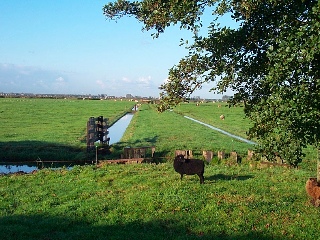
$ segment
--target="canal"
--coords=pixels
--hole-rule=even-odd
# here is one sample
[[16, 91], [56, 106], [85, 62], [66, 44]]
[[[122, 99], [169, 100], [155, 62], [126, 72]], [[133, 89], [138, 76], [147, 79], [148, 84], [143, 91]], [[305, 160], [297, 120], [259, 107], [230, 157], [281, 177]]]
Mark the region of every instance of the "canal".
[[[126, 129], [131, 121], [133, 117], [134, 113], [128, 113], [125, 115], [112, 125], [108, 130], [109, 132], [108, 137], [110, 137], [109, 145], [110, 144], [111, 145], [120, 141]], [[31, 163], [28, 164], [24, 163], [18, 163], [16, 164], [12, 164], [0, 165], [0, 174], [4, 174], [20, 172], [29, 173], [35, 170], [37, 170], [41, 167], [42, 169], [42, 165], [38, 167], [37, 164]], [[44, 166], [47, 167], [54, 169], [59, 167], [54, 166], [54, 165], [49, 163]], [[73, 166], [64, 166], [70, 169]], [[59, 164], [62, 165], [63, 167], [63, 164]]]

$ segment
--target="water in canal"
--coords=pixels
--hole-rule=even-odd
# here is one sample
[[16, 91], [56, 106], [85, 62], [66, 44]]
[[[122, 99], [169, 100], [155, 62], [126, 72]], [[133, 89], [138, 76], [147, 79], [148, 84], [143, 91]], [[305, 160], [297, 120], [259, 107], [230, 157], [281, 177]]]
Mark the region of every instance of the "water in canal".
[[131, 120], [134, 114], [133, 113], [129, 113], [125, 115], [112, 125], [108, 130], [109, 132], [108, 137], [110, 137], [110, 139], [109, 144], [111, 145], [115, 143], [119, 142], [123, 135]]
[[[109, 131], [108, 137], [110, 137], [109, 145], [110, 144], [111, 145], [120, 141], [134, 114], [132, 113], [128, 113], [121, 118], [110, 127], [109, 127], [108, 131]], [[38, 170], [39, 168], [31, 163], [27, 165], [22, 163], [21, 164], [13, 165], [10, 164], [6, 165], [0, 165], [0, 174], [16, 173], [17, 172], [21, 171], [27, 173], [29, 173], [35, 170]]]

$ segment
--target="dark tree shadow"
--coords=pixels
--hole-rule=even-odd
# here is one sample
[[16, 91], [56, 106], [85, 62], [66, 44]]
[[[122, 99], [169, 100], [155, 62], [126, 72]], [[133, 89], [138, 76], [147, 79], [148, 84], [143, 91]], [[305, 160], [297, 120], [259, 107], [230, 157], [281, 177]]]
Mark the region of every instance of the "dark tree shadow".
[[60, 161], [83, 162], [89, 159], [93, 157], [86, 152], [86, 146], [80, 147], [64, 144], [55, 143], [51, 142], [39, 141], [11, 141], [9, 142], [0, 142], [0, 162], [27, 162], [44, 161], [42, 162], [51, 161]]
[[[123, 153], [123, 149], [128, 146], [134, 147], [151, 146], [156, 146], [158, 135], [151, 138], [145, 138], [130, 142], [119, 142], [111, 145], [112, 153], [109, 148], [105, 152], [103, 147], [97, 147], [97, 155], [95, 149], [87, 153], [87, 149], [86, 145], [77, 146], [41, 141], [20, 141], [0, 142], [0, 164], [5, 165], [11, 165], [15, 164], [20, 165], [37, 166], [38, 168], [45, 167], [52, 167], [54, 162], [54, 167], [58, 167], [74, 165], [92, 164], [97, 157], [98, 160], [119, 159]], [[157, 147], [152, 161], [156, 163], [165, 162], [166, 160], [163, 156], [167, 155], [170, 151], [157, 151]]]
[[237, 180], [242, 181], [250, 179], [254, 177], [255, 176], [249, 175], [229, 175], [221, 174], [217, 174], [212, 176], [206, 177], [207, 180], [215, 181], [222, 180], [228, 181], [233, 180]]
[[256, 232], [249, 230], [244, 233], [234, 233], [230, 235], [226, 234], [224, 230], [221, 230], [221, 225], [219, 231], [215, 229], [210, 229], [209, 233], [197, 232], [193, 232], [183, 220], [171, 219], [156, 219], [149, 221], [134, 221], [130, 223], [119, 223], [114, 225], [104, 224], [96, 224], [85, 219], [76, 217], [70, 218], [62, 216], [55, 216], [36, 214], [38, 215], [16, 215], [0, 217], [0, 239], [5, 240], [32, 240], [41, 240], [45, 239], [49, 240], [82, 239], [93, 239], [97, 240], [102, 239], [137, 239], [141, 240], [174, 239], [217, 239], [224, 240], [239, 239], [248, 240], [252, 239], [267, 240], [271, 239], [276, 240], [280, 239], [285, 240], [285, 236], [278, 237], [267, 231], [262, 231]]
[[117, 143], [114, 144], [117, 145], [128, 145], [132, 146], [132, 147], [141, 145], [145, 145], [147, 144], [151, 146], [157, 143], [158, 137], [159, 136], [153, 136], [155, 137], [145, 138], [144, 138], [130, 142], [123, 142], [121, 141]]
[[145, 138], [133, 141], [122, 141], [115, 143], [111, 145], [111, 154], [106, 158], [110, 159], [114, 159], [121, 158], [121, 157], [124, 152], [123, 148], [128, 147], [150, 147], [154, 146], [156, 148], [154, 153], [153, 162], [159, 163], [161, 162], [165, 162], [166, 160], [165, 156], [171, 151], [167, 150], [158, 151], [156, 144], [159, 136], [155, 136], [150, 138]]

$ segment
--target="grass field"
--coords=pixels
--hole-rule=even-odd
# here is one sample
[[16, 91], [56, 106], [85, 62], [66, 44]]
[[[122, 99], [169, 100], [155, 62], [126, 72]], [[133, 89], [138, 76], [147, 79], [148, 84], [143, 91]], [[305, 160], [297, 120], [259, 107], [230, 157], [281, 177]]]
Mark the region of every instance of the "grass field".
[[185, 118], [181, 115], [171, 111], [167, 111], [163, 113], [158, 113], [156, 110], [154, 105], [142, 105], [140, 109], [133, 118], [121, 142], [115, 145], [115, 148], [120, 149], [126, 146], [131, 146], [135, 147], [144, 146], [156, 146], [156, 152], [161, 156], [173, 156], [175, 149], [188, 150], [193, 150], [200, 155], [202, 154], [202, 150], [207, 150], [218, 151], [222, 150], [228, 152], [235, 150], [243, 155], [247, 154], [248, 149], [254, 147], [250, 144], [244, 143], [238, 140], [229, 137]]
[[[243, 106], [240, 105], [235, 107], [229, 107], [228, 103], [216, 102], [214, 103], [210, 102], [207, 103], [202, 103], [197, 106], [196, 107], [196, 103], [181, 104], [176, 107], [174, 111], [180, 114], [195, 118], [198, 120], [214, 126], [242, 137], [247, 138], [246, 133], [252, 125], [249, 120], [250, 119], [245, 118], [243, 110]], [[223, 120], [220, 119], [221, 114], [225, 116], [225, 119]]]
[[[174, 111], [182, 115], [188, 116], [204, 122], [211, 125], [219, 128], [231, 133], [242, 137], [247, 138], [246, 133], [252, 125], [249, 119], [245, 118], [243, 110], [243, 106], [240, 105], [235, 107], [228, 107], [228, 104], [218, 102], [214, 103], [208, 102], [210, 103], [203, 103], [198, 106], [194, 103], [182, 104], [176, 107]], [[307, 161], [311, 161], [317, 158], [317, 150], [310, 146], [303, 150], [306, 155], [301, 165], [306, 168], [310, 167]], [[243, 145], [241, 146], [235, 146], [234, 149], [239, 152], [244, 156], [245, 154], [246, 147], [251, 148], [254, 146], [247, 146]], [[220, 120], [220, 115], [225, 115], [225, 120]], [[227, 151], [231, 148], [226, 147]], [[228, 146], [228, 144], [226, 143], [223, 145]], [[255, 139], [252, 140], [255, 141]]]
[[[239, 107], [228, 108], [223, 105], [220, 108], [218, 103], [208, 103], [197, 106], [194, 104], [182, 104], [172, 111], [167, 111], [163, 113], [158, 113], [153, 105], [142, 105], [139, 111], [135, 114], [122, 139], [122, 141], [114, 145], [114, 148], [118, 154], [124, 147], [129, 146], [137, 147], [142, 146], [156, 146], [158, 154], [162, 156], [168, 156], [172, 157], [176, 149], [189, 150], [194, 150], [196, 154], [201, 155], [202, 150], [223, 151], [227, 152], [236, 151], [243, 157], [247, 157], [248, 149], [253, 149], [255, 146], [230, 137], [187, 119], [183, 116], [189, 116], [208, 124], [222, 129], [233, 134], [246, 138], [246, 132], [251, 125], [250, 121], [244, 117], [243, 108]], [[316, 150], [310, 147], [304, 150], [306, 154], [305, 161], [316, 159]], [[225, 120], [220, 120], [221, 113], [226, 116]]]
[[135, 103], [127, 101], [115, 101], [111, 100], [105, 101], [96, 100], [44, 99], [0, 99], [0, 119], [1, 123], [0, 140], [0, 158], [3, 161], [27, 161], [40, 159], [45, 160], [84, 160], [86, 157], [86, 125], [89, 118], [94, 117], [103, 116], [109, 118], [109, 123], [111, 124], [125, 113], [131, 110]]
[[[182, 117], [187, 110], [192, 117], [197, 118], [201, 111], [195, 112], [188, 106], [180, 106], [180, 114], [170, 111], [160, 114], [155, 111], [155, 106], [145, 104], [138, 109], [121, 141], [112, 147], [113, 154], [119, 154], [124, 146], [147, 146], [156, 145], [156, 156], [165, 156], [166, 161], [160, 164], [102, 165], [75, 166], [70, 170], [63, 168], [59, 170], [43, 169], [33, 174], [0, 176], [0, 239], [46, 239], [50, 240], [63, 239], [236, 239], [318, 239], [320, 209], [311, 205], [305, 190], [305, 184], [308, 178], [316, 176], [316, 161], [311, 151], [298, 169], [278, 167], [262, 168], [258, 163], [244, 160], [240, 165], [227, 160], [213, 161], [205, 166], [205, 184], [200, 186], [198, 176], [186, 176], [180, 182], [180, 175], [172, 168], [172, 159], [175, 149], [191, 149], [199, 153], [203, 150], [215, 150], [224, 149], [228, 151], [234, 149], [245, 155], [250, 145], [232, 139]], [[221, 120], [213, 117], [212, 122], [201, 120], [214, 125]], [[117, 110], [117, 114], [126, 110], [126, 105]], [[226, 121], [233, 116], [225, 111]], [[239, 110], [239, 117], [235, 113], [234, 121], [242, 116]], [[239, 131], [228, 128], [230, 132]], [[205, 108], [215, 107], [208, 104]], [[213, 113], [208, 110], [204, 115]], [[103, 102], [98, 101], [99, 108]], [[78, 136], [82, 134], [79, 127]]]
[[92, 166], [77, 166], [70, 170], [42, 170], [32, 175], [10, 176], [0, 176], [0, 239], [167, 239], [313, 239], [317, 239], [319, 226], [319, 209], [312, 207], [309, 202], [304, 189], [305, 180], [311, 175], [309, 171], [276, 167], [263, 169], [251, 168], [247, 164], [228, 166], [224, 164], [207, 165], [205, 172], [205, 184], [200, 185], [197, 176], [185, 176], [181, 182], [180, 177], [173, 169], [171, 162], [159, 164], [105, 165], [99, 168]]

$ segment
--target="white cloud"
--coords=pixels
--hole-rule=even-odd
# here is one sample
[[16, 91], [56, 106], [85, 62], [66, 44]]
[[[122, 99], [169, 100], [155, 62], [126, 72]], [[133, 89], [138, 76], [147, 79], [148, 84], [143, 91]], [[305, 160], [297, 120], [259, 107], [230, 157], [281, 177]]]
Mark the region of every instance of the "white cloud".
[[127, 83], [131, 83], [132, 82], [129, 78], [125, 77], [122, 77], [122, 81]]
[[102, 80], [97, 80], [96, 83], [98, 87], [99, 85], [99, 88], [104, 89], [105, 89], [106, 85]]
[[23, 66], [12, 64], [0, 64], [0, 82], [2, 87], [1, 91], [8, 92], [17, 92], [40, 93], [62, 93], [68, 90], [68, 84], [66, 80], [66, 76], [60, 72], [51, 70], [42, 69], [37, 67], [27, 66]]
[[[52, 85], [53, 85], [54, 88], [57, 93], [63, 93], [67, 90], [68, 86], [68, 85], [64, 78], [60, 76], [61, 77], [56, 78]], [[50, 87], [50, 83], [46, 83], [49, 85]]]
[[138, 81], [137, 82], [138, 84], [149, 85], [151, 80], [151, 76], [147, 76], [149, 77], [139, 77]]
[[59, 77], [55, 79], [57, 83], [64, 83], [65, 81], [63, 77]]
[[158, 96], [158, 84], [150, 75], [140, 76], [113, 76], [110, 78], [99, 76], [93, 76], [90, 74], [75, 72], [67, 72], [44, 69], [38, 67], [28, 66], [23, 66], [12, 64], [0, 64], [0, 91], [7, 92], [38, 93], [44, 93], [87, 94], [105, 94], [117, 96], [124, 96], [127, 94], [131, 94], [135, 96]]

